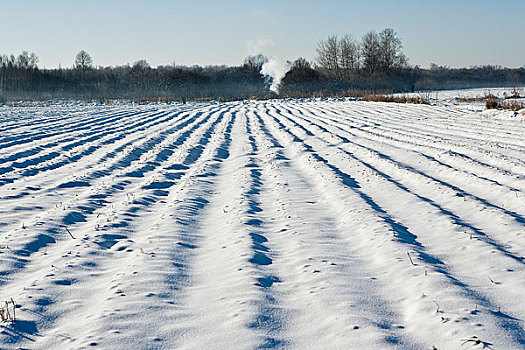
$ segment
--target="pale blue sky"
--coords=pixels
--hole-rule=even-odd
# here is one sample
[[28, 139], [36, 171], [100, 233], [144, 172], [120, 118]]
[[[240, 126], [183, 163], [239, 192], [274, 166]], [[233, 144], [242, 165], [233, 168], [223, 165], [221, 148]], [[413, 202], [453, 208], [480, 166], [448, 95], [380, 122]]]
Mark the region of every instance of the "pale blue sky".
[[214, 1], [209, 0], [181, 1], [155, 0], [144, 1], [128, 0], [69, 0], [0, 0], [0, 54], [17, 54], [23, 50], [36, 52], [40, 59], [40, 67], [71, 66], [78, 51], [83, 49], [91, 54], [96, 65], [119, 65], [145, 59], [153, 66], [174, 62], [185, 65], [240, 64], [249, 53], [250, 43], [262, 39], [273, 41], [283, 59], [292, 60], [301, 56], [313, 61], [317, 42], [329, 35], [350, 33], [360, 38], [365, 32], [390, 27], [396, 30], [403, 41], [405, 54], [409, 57], [410, 63], [428, 67], [431, 62], [444, 65], [459, 66], [490, 64], [518, 67], [525, 65], [525, 0], [451, 0], [341, 1], [337, 0], [315, 1], [304, 0]]

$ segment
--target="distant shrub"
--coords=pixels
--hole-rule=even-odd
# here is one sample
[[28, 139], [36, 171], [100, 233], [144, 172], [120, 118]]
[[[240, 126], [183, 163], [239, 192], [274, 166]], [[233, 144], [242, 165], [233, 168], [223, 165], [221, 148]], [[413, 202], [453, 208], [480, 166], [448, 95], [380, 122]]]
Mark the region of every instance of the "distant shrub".
[[[178, 98], [162, 96], [158, 96], [160, 97], [145, 97], [135, 98], [134, 97], [133, 102], [137, 104], [142, 105], [154, 103], [165, 103], [178, 102], [181, 100]], [[102, 103], [107, 103], [106, 99], [100, 99], [101, 104]]]
[[502, 101], [496, 98], [490, 98], [486, 100], [486, 109], [499, 109], [517, 111], [525, 108], [525, 103], [519, 102], [515, 100], [509, 101]]
[[512, 90], [510, 95], [505, 92], [504, 94], [504, 98], [507, 99], [515, 99], [522, 98], [525, 96], [522, 96], [523, 92], [522, 89], [520, 89], [516, 87], [515, 86]]
[[484, 101], [487, 99], [483, 96], [478, 96], [474, 97], [459, 97], [455, 99], [458, 102], [475, 102]]
[[429, 98], [426, 96], [409, 96], [403, 95], [401, 96], [377, 95], [367, 95], [359, 99], [363, 101], [382, 102], [405, 103], [422, 104], [430, 104]]
[[499, 108], [500, 104], [499, 100], [496, 98], [487, 98], [486, 101], [485, 105], [487, 109], [495, 109]]
[[215, 100], [217, 100], [211, 97], [202, 97], [200, 98], [196, 98], [192, 99], [192, 101], [197, 102], [210, 102]]
[[510, 110], [517, 111], [525, 108], [525, 103], [521, 103], [517, 101], [506, 101], [501, 104], [501, 108]]
[[498, 97], [497, 96], [493, 94], [489, 91], [485, 93], [484, 98], [485, 99], [487, 100], [492, 99], [496, 99], [497, 101]]

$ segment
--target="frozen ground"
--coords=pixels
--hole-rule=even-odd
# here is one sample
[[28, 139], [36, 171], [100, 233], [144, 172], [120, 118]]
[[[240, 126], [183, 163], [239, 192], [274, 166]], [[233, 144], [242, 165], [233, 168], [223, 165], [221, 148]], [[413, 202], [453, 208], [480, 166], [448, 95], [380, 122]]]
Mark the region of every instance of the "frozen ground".
[[0, 344], [1, 349], [242, 349], [265, 348], [314, 349], [513, 349], [525, 348], [525, 119], [500, 112], [479, 112], [452, 105], [433, 106], [320, 100], [316, 101], [280, 101], [190, 105], [112, 106], [60, 104], [43, 107], [0, 107], [0, 300], [16, 300], [16, 323], [1, 325]]

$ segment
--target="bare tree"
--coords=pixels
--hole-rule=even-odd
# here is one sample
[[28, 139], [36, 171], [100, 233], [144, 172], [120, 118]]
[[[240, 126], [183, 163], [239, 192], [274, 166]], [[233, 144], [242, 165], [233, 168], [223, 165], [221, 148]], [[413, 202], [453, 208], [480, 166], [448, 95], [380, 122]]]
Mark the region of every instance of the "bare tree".
[[291, 69], [311, 69], [311, 65], [309, 61], [302, 57], [298, 57], [291, 65]]
[[347, 34], [339, 40], [339, 60], [341, 68], [343, 71], [346, 78], [351, 77], [352, 71], [359, 68], [359, 45], [351, 35]]
[[151, 68], [149, 64], [144, 58], [133, 63], [132, 70], [132, 71], [137, 72], [143, 72]]
[[401, 52], [402, 44], [400, 39], [397, 34], [394, 30], [390, 28], [386, 28], [379, 33], [380, 57], [380, 66], [383, 71], [388, 72], [394, 69], [402, 67], [406, 65], [407, 61], [406, 56]]
[[252, 55], [245, 58], [244, 63], [244, 67], [254, 71], [259, 72], [262, 68], [263, 65], [268, 62], [268, 58], [261, 54], [257, 54], [259, 55]]
[[339, 62], [339, 41], [337, 36], [333, 35], [328, 37], [326, 41], [320, 41], [316, 50], [318, 55], [316, 60], [319, 66], [330, 71], [335, 72], [337, 76], [340, 67]]
[[15, 63], [18, 68], [27, 69], [35, 69], [37, 68], [37, 64], [39, 60], [37, 55], [34, 53], [28, 53], [27, 51], [23, 51], [16, 59], [16, 63]]
[[362, 39], [361, 53], [362, 61], [363, 68], [371, 74], [377, 72], [380, 67], [381, 52], [380, 41], [379, 37], [377, 33], [372, 31], [365, 34]]
[[133, 83], [137, 89], [143, 92], [148, 89], [147, 79], [148, 81], [148, 74], [152, 69], [149, 63], [145, 59], [141, 59], [133, 63], [130, 72], [133, 79]]
[[86, 51], [82, 50], [76, 55], [74, 66], [75, 68], [80, 70], [85, 71], [92, 68], [93, 66], [93, 62], [91, 57]]

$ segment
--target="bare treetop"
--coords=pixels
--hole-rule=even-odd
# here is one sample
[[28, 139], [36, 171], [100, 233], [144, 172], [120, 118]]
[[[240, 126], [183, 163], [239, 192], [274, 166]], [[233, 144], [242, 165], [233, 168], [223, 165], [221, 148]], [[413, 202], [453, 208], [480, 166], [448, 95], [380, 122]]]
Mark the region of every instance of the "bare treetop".
[[93, 62], [91, 57], [86, 51], [82, 50], [76, 55], [74, 67], [80, 70], [85, 71], [93, 67]]

